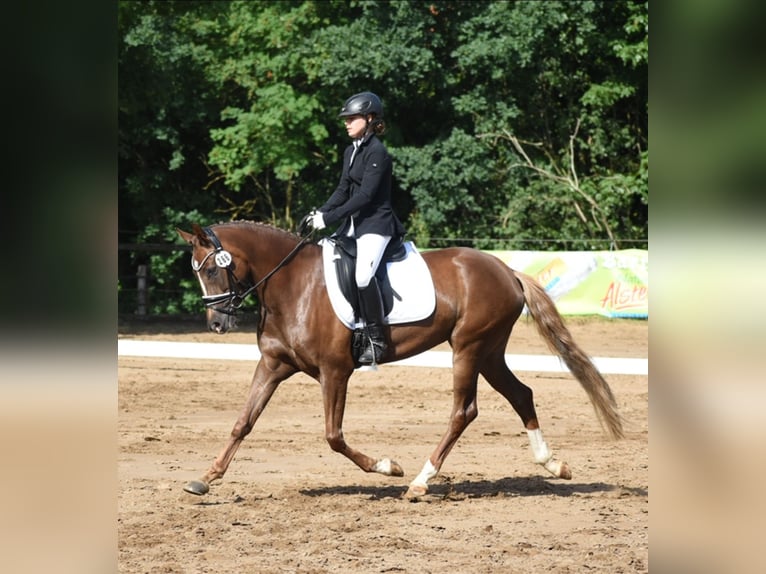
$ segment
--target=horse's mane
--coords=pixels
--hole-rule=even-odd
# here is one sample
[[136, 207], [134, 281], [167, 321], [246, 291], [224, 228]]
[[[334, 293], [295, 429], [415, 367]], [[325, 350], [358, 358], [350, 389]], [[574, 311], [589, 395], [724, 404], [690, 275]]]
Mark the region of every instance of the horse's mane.
[[274, 235], [277, 235], [295, 240], [300, 237], [298, 235], [289, 231], [282, 229], [271, 224], [261, 222], [257, 222], [249, 220], [230, 220], [232, 221], [220, 222], [215, 225], [218, 227], [248, 227]]

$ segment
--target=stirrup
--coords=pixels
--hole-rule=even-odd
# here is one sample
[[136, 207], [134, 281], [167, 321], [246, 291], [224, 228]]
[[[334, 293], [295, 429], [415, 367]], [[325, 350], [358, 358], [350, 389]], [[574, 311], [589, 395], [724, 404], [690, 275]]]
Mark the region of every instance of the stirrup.
[[374, 365], [378, 364], [384, 355], [387, 349], [386, 341], [376, 340], [368, 335], [365, 335], [365, 345], [357, 360], [362, 365]]

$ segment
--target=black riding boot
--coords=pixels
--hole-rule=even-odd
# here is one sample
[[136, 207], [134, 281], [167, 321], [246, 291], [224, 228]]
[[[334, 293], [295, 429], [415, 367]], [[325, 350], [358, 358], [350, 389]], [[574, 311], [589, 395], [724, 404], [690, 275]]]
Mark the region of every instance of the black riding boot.
[[360, 311], [365, 323], [365, 342], [364, 349], [358, 359], [359, 363], [365, 365], [377, 364], [386, 352], [387, 345], [383, 323], [383, 305], [377, 279], [373, 278], [367, 287], [359, 290]]

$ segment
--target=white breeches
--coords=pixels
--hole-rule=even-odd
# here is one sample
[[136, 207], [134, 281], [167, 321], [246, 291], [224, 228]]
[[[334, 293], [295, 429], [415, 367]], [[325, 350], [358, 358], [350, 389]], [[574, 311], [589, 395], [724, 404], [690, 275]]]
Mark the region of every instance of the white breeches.
[[363, 288], [367, 287], [371, 281], [377, 270], [386, 247], [392, 236], [383, 236], [375, 234], [365, 234], [357, 238], [357, 254], [355, 278], [358, 287]]

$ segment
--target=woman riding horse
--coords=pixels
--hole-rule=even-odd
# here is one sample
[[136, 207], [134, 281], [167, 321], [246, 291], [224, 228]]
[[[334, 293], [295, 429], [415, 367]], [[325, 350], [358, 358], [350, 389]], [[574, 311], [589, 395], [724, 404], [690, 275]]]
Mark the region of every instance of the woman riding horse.
[[325, 204], [305, 217], [303, 221], [317, 230], [343, 222], [334, 235], [355, 237], [357, 248], [355, 279], [359, 294], [359, 309], [365, 324], [364, 333], [365, 346], [358, 360], [361, 365], [377, 364], [383, 357], [387, 349], [382, 298], [375, 275], [387, 245], [392, 238], [401, 238], [406, 230], [392, 209], [391, 198], [392, 160], [378, 136], [385, 132], [382, 101], [372, 92], [362, 92], [347, 99], [338, 115], [344, 119], [347, 132], [354, 142], [345, 149], [341, 178], [337, 188]]

